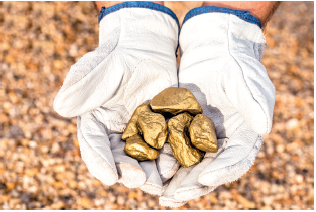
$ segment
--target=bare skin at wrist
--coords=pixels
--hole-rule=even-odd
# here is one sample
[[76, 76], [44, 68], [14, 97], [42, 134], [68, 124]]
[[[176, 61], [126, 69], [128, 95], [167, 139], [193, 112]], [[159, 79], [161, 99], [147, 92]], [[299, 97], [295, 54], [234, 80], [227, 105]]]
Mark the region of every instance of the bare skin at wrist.
[[[115, 5], [118, 4], [125, 2], [127, 1], [95, 1], [96, 7], [97, 5], [98, 12], [100, 12], [102, 7], [103, 7], [103, 6], [107, 8]], [[151, 2], [162, 5], [164, 5], [164, 2], [162, 1], [149, 1]]]
[[203, 5], [201, 6], [214, 6], [221, 7], [238, 10], [246, 10], [250, 11], [250, 13], [260, 21], [262, 26], [261, 29], [262, 27], [263, 30], [267, 23], [271, 18], [273, 14], [281, 2], [277, 1], [204, 1]]

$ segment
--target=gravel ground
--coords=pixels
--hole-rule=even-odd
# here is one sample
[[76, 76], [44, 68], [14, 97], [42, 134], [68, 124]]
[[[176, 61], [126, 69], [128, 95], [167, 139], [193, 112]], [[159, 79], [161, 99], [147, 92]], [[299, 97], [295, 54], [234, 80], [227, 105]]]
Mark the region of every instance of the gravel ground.
[[[0, 102], [0, 209], [166, 209], [158, 205], [158, 197], [147, 194], [138, 189], [130, 189], [118, 184], [110, 187], [103, 185], [89, 173], [81, 158], [76, 133], [76, 118], [64, 118], [55, 113], [52, 107], [54, 99], [71, 65], [86, 53], [96, 48], [98, 44], [98, 31], [97, 14], [93, 2], [0, 2], [0, 38], [1, 42], [0, 55]], [[267, 26], [265, 32], [268, 45], [262, 62], [266, 67], [276, 89], [276, 101], [272, 132], [267, 136], [255, 163], [248, 172], [237, 181], [223, 185], [207, 195], [190, 201], [180, 209], [314, 209], [314, 53], [314, 2], [283, 2]], [[188, 9], [200, 6], [202, 2], [167, 2], [166, 6], [174, 10], [181, 23]]]

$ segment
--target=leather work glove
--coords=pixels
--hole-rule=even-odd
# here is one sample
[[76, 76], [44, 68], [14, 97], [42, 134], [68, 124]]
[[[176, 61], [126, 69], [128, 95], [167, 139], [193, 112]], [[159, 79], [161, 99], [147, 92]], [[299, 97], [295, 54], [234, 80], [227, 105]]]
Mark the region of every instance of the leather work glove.
[[71, 117], [78, 116], [77, 127], [81, 155], [91, 174], [108, 186], [117, 182], [122, 183], [127, 187], [132, 188], [139, 187], [143, 190], [152, 194], [161, 194], [162, 188], [161, 174], [167, 176], [176, 172], [179, 166], [175, 158], [164, 148], [160, 151], [160, 157], [169, 158], [168, 163], [156, 165], [156, 161], [139, 162], [123, 153], [125, 142], [121, 140], [121, 135], [136, 107], [149, 100], [166, 88], [173, 86], [178, 87], [176, 59], [175, 53], [178, 45], [179, 24], [176, 15], [169, 9], [158, 4], [146, 2], [126, 2], [107, 8], [102, 8], [99, 18], [99, 47], [83, 56], [76, 64], [72, 66], [61, 88], [54, 101], [54, 108], [56, 112], [65, 117]]
[[180, 50], [182, 55], [179, 68], [179, 86], [191, 90], [203, 109], [203, 114], [212, 119], [215, 125], [218, 142], [218, 153], [207, 153], [201, 163], [187, 168], [180, 168], [171, 180], [168, 186], [158, 201], [162, 206], [179, 207], [191, 199], [197, 198], [210, 192], [222, 184], [236, 180], [249, 170], [253, 163], [263, 141], [265, 135], [271, 131], [273, 113], [275, 101], [275, 88], [268, 76], [266, 69], [260, 62], [264, 49], [265, 41], [260, 22], [247, 11], [239, 11], [225, 8], [213, 7], [202, 7], [191, 10], [185, 17], [179, 38]]

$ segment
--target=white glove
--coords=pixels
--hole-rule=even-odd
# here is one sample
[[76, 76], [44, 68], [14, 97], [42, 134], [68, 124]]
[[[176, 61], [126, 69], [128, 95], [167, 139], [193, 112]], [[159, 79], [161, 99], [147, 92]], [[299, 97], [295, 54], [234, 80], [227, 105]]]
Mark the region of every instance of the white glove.
[[[175, 14], [169, 9], [157, 4], [146, 2], [126, 2], [106, 9], [102, 8], [99, 18], [99, 47], [83, 56], [76, 64], [72, 66], [54, 102], [54, 109], [61, 115], [67, 117], [78, 116], [78, 137], [82, 158], [91, 173], [106, 185], [111, 185], [117, 182], [123, 183], [126, 187], [133, 188], [141, 186], [141, 189], [152, 194], [162, 194], [162, 181], [157, 169], [155, 161], [138, 162], [125, 154], [123, 150], [126, 143], [121, 140], [121, 134], [137, 106], [151, 99], [165, 88], [173, 86], [178, 87], [175, 53], [178, 43], [179, 24]], [[169, 157], [168, 163], [158, 164], [159, 172], [164, 173], [176, 172], [178, 163], [175, 159]], [[168, 156], [168, 152], [160, 150], [161, 156]]]
[[217, 153], [207, 153], [201, 163], [191, 167], [179, 169], [160, 198], [159, 203], [164, 206], [179, 207], [191, 199], [200, 197], [212, 191], [219, 185], [236, 180], [249, 170], [255, 159], [265, 135], [271, 131], [272, 121], [275, 99], [275, 89], [269, 78], [265, 68], [260, 62], [265, 43], [264, 36], [260, 28], [260, 22], [248, 12], [216, 7], [203, 7], [191, 10], [185, 17], [179, 38], [180, 50], [182, 55], [179, 70], [179, 87], [190, 89], [201, 105], [204, 114], [212, 119], [215, 125], [219, 148]]

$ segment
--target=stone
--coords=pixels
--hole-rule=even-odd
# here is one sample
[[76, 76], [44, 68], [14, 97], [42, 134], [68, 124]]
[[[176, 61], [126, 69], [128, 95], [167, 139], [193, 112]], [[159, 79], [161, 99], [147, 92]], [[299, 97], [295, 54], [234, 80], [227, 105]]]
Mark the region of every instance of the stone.
[[130, 137], [126, 140], [126, 144], [124, 148], [124, 152], [128, 155], [135, 159], [139, 161], [151, 160], [155, 160], [159, 156], [159, 152], [158, 151], [151, 148], [149, 146], [142, 138], [140, 135], [136, 134]]
[[91, 207], [91, 203], [90, 199], [86, 197], [82, 197], [80, 200], [81, 205], [86, 208], [90, 208]]
[[193, 165], [198, 163], [203, 159], [204, 153], [196, 149], [194, 149], [192, 145], [188, 136], [188, 131], [190, 124], [193, 119], [193, 118], [189, 113], [185, 112], [171, 118], [168, 123], [169, 133], [168, 141], [171, 147], [173, 155], [178, 161], [182, 167], [186, 168]]
[[183, 88], [171, 87], [165, 89], [153, 98], [150, 104], [151, 107], [154, 112], [165, 113], [170, 113], [174, 115], [178, 114], [185, 111], [195, 115], [203, 112], [201, 107], [199, 103], [195, 97], [189, 89]]
[[194, 118], [189, 128], [189, 130], [191, 141], [195, 148], [205, 152], [216, 153], [218, 150], [216, 132], [215, 126], [213, 121], [208, 117], [201, 114], [197, 114]]
[[143, 135], [145, 141], [155, 149], [161, 149], [163, 146], [167, 138], [167, 125], [164, 116], [158, 113], [155, 113], [151, 111], [149, 103], [144, 103], [136, 108], [123, 133], [121, 138], [124, 140], [136, 134]]

